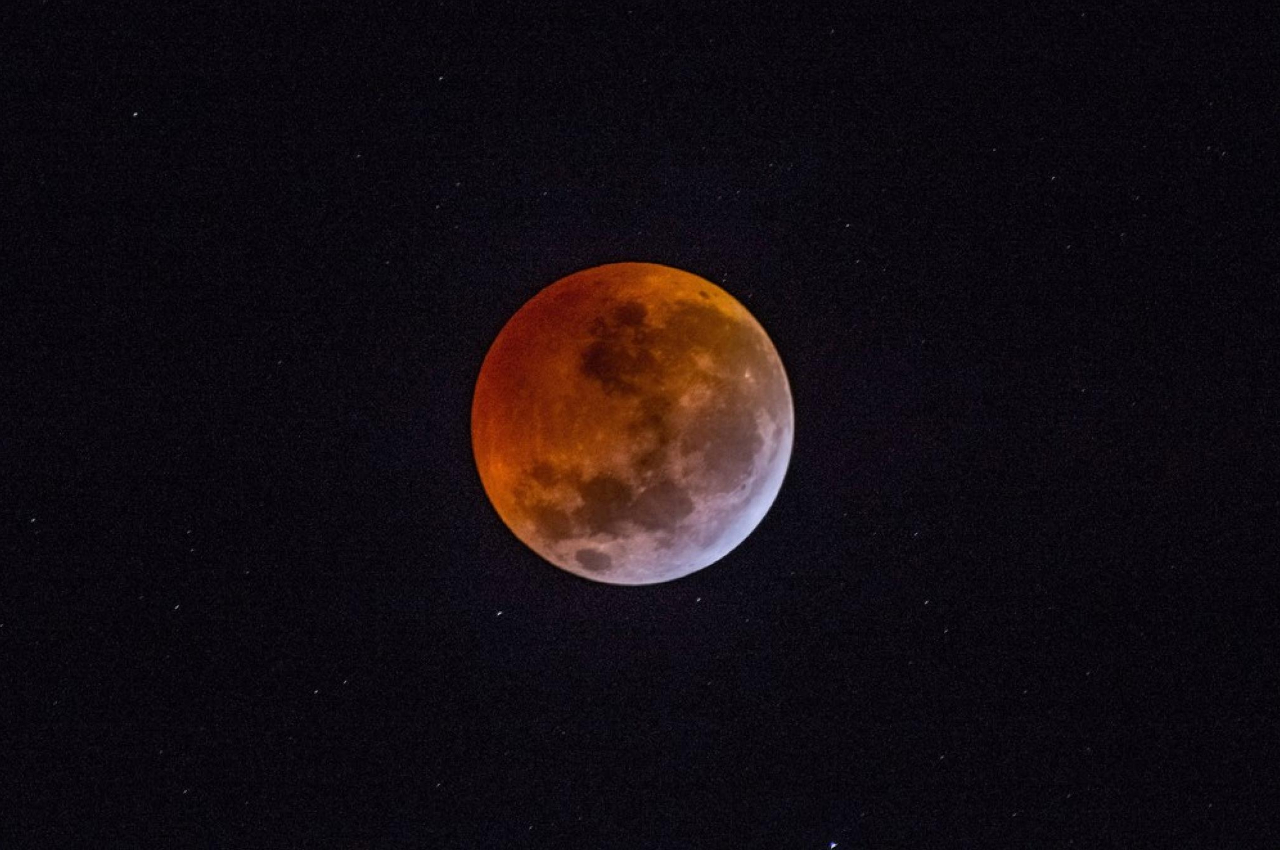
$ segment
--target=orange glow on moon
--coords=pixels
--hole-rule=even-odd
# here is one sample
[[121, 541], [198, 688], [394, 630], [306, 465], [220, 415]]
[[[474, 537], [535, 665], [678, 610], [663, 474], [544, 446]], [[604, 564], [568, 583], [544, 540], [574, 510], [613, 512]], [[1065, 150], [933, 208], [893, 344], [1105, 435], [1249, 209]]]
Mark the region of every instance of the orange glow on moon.
[[534, 296], [502, 329], [483, 362], [472, 406], [472, 443], [481, 483], [503, 522], [529, 547], [555, 565], [589, 579], [616, 584], [647, 584], [675, 579], [718, 561], [751, 533], [775, 499], [785, 474], [793, 439], [793, 412], [788, 382], [776, 350], [756, 320], [729, 293], [691, 273], [656, 264], [620, 263], [591, 268], [563, 278]]

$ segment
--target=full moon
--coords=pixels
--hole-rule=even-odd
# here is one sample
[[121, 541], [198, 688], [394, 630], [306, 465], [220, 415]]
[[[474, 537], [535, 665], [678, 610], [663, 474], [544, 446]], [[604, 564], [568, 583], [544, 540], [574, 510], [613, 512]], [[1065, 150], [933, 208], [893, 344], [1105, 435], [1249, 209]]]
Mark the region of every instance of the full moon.
[[478, 376], [472, 407], [472, 444], [481, 482], [501, 519], [521, 541], [557, 567], [594, 581], [628, 585], [659, 583], [687, 575], [722, 559], [754, 530], [777, 497], [789, 462], [795, 426], [789, 384], [776, 349], [756, 319], [728, 293], [701, 277], [665, 265], [619, 262], [587, 269], [559, 280], [536, 295], [507, 322], [489, 350]]

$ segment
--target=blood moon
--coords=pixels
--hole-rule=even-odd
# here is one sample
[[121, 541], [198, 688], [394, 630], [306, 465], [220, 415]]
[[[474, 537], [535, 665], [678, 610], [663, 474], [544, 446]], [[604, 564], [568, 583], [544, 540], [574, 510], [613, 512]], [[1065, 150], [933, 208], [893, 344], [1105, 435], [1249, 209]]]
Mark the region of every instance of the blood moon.
[[791, 455], [794, 421], [789, 384], [777, 351], [761, 326], [739, 302], [711, 282], [676, 268], [646, 263], [617, 263], [586, 269], [555, 282], [526, 303], [501, 330], [481, 366], [472, 407], [472, 446], [483, 487], [502, 520], [525, 544], [554, 565], [591, 580], [616, 584], [650, 584], [682, 577], [718, 561], [743, 541], [761, 521], [779, 492]]

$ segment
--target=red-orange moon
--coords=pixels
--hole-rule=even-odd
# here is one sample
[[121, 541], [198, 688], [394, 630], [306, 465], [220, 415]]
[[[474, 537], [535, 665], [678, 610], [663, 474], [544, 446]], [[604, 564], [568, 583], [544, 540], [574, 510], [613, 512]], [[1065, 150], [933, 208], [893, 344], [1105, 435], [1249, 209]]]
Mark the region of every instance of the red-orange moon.
[[542, 290], [515, 314], [500, 332], [481, 366], [472, 407], [472, 443], [481, 482], [498, 515], [520, 540], [552, 564], [588, 579], [613, 584], [649, 584], [679, 578], [721, 560], [753, 531], [775, 500], [784, 479], [792, 448], [794, 421], [789, 383], [775, 347], [755, 318], [727, 292], [701, 277], [664, 265], [619, 262], [579, 271]]

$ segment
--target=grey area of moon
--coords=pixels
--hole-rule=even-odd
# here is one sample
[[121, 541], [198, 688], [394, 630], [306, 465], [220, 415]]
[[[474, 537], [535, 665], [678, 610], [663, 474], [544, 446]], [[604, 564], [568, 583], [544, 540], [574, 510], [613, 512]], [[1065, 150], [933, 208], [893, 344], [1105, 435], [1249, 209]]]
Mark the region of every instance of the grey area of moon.
[[[759, 323], [727, 294], [696, 277], [701, 286], [694, 292], [685, 285], [663, 298], [627, 299], [625, 290], [602, 302], [605, 306], [576, 344], [579, 376], [604, 397], [583, 406], [584, 417], [601, 402], [624, 412], [626, 425], [604, 451], [589, 451], [570, 458], [547, 455], [534, 458], [514, 490], [521, 509], [507, 523], [530, 548], [558, 567], [594, 581], [630, 585], [663, 582], [679, 578], [721, 560], [751, 534], [771, 507], [782, 485], [790, 457], [794, 425], [789, 385], [777, 351]], [[732, 312], [710, 303], [709, 288], [718, 302], [734, 305]]]

